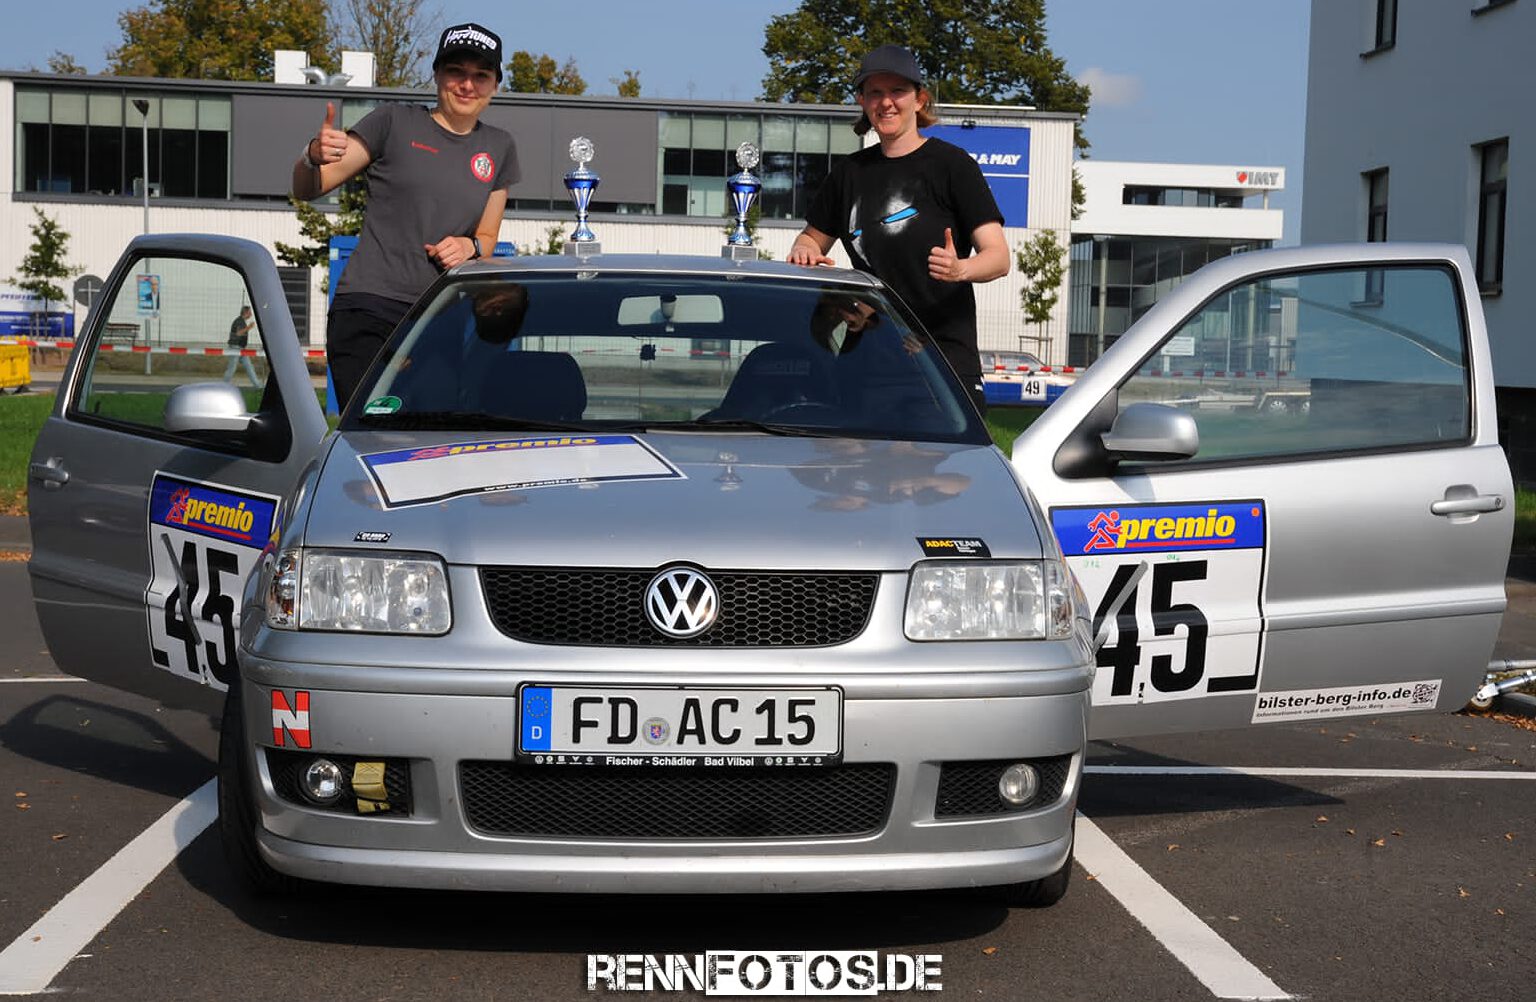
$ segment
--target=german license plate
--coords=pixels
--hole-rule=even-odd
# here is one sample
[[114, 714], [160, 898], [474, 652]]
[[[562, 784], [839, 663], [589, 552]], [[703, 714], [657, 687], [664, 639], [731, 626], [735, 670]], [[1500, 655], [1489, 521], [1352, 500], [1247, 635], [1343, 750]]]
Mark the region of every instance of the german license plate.
[[841, 751], [841, 691], [834, 688], [775, 689], [605, 688], [526, 684], [519, 688], [518, 759], [540, 765], [623, 765], [748, 767], [769, 765], [824, 766], [838, 763]]

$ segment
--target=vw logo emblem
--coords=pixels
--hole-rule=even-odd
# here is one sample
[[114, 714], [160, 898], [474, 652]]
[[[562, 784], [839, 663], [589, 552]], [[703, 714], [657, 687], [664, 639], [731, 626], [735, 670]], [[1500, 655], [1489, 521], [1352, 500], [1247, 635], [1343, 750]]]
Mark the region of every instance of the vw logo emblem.
[[652, 625], [661, 632], [675, 638], [688, 638], [703, 633], [713, 625], [718, 615], [718, 595], [714, 584], [701, 572], [685, 567], [674, 567], [661, 571], [650, 583], [645, 594], [645, 612]]

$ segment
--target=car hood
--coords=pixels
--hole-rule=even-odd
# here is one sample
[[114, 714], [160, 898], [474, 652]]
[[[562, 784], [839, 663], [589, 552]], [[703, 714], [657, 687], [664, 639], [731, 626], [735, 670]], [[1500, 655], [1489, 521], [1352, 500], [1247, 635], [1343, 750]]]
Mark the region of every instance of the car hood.
[[[305, 545], [433, 552], [456, 564], [651, 567], [678, 561], [716, 567], [900, 570], [926, 555], [920, 540], [977, 540], [995, 557], [1039, 557], [1042, 545], [1012, 472], [997, 449], [982, 446], [735, 434], [448, 435], [388, 432], [342, 434], [317, 481], [304, 536]], [[934, 555], [964, 554], [966, 547], [929, 546]]]

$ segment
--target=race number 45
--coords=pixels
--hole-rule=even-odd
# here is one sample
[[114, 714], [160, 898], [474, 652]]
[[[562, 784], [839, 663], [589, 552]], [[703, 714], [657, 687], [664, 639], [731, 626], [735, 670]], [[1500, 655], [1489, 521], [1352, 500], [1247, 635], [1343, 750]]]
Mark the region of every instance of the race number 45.
[[152, 659], [159, 668], [223, 688], [235, 678], [240, 593], [272, 531], [277, 499], [229, 487], [157, 474], [152, 485], [148, 523], [151, 575], [144, 599]]
[[1098, 671], [1091, 691], [1094, 705], [1134, 704], [1258, 690], [1263, 619], [1261, 605], [1265, 534], [1263, 502], [1246, 501], [1056, 509], [1050, 514], [1064, 554], [1091, 603]]

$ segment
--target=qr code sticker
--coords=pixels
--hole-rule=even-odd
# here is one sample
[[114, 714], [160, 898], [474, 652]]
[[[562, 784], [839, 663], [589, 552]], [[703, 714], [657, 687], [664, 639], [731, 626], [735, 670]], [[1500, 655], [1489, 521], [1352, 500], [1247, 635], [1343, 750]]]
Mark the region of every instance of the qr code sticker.
[[1411, 705], [1422, 705], [1434, 702], [1437, 694], [1438, 686], [1431, 683], [1419, 683], [1414, 686], [1411, 698]]

